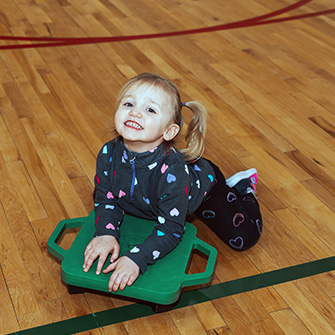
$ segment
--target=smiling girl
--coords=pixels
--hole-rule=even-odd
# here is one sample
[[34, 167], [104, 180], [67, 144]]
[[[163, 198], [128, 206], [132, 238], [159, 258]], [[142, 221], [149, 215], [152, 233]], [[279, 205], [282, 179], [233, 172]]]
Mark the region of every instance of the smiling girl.
[[[206, 125], [206, 111], [200, 103], [194, 101], [182, 103], [177, 89], [173, 83], [155, 74], [143, 73], [133, 78], [124, 86], [119, 95], [119, 103], [115, 116], [115, 128], [119, 136], [104, 145], [98, 155], [95, 182], [95, 206], [96, 234], [85, 250], [83, 269], [87, 272], [95, 260], [99, 258], [96, 273], [100, 274], [107, 257], [111, 254], [110, 265], [102, 272], [107, 273], [113, 271], [109, 283], [109, 291], [123, 290], [126, 285], [131, 285], [146, 268], [173, 250], [182, 239], [186, 216], [193, 213], [206, 224], [230, 247], [240, 251], [248, 249], [258, 241], [262, 230], [262, 221], [256, 197], [257, 171], [253, 169], [240, 172], [226, 180], [218, 167], [208, 160], [201, 158], [204, 148]], [[131, 215], [157, 221], [154, 230], [143, 243], [136, 246], [119, 258], [119, 230], [125, 212]], [[183, 125], [183, 120], [181, 112], [184, 106], [194, 112], [185, 137], [187, 145], [185, 149], [179, 151], [175, 149], [173, 144]]]

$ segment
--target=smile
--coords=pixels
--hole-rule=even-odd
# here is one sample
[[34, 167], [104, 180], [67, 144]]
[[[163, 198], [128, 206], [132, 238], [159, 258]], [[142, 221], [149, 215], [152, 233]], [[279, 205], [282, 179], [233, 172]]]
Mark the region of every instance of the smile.
[[126, 124], [125, 125], [128, 127], [133, 128], [138, 130], [142, 130], [144, 128], [136, 122], [132, 121], [128, 121], [124, 123]]

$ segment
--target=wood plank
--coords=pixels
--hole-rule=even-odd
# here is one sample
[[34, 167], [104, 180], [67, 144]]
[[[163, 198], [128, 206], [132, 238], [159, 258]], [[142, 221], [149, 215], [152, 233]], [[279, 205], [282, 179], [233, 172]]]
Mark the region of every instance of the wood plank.
[[[254, 317], [252, 317], [246, 313], [236, 301], [233, 297], [228, 297], [220, 299], [214, 301], [213, 304], [227, 324], [229, 328], [233, 334], [257, 334], [257, 328], [259, 329], [260, 324], [259, 320], [256, 321]], [[236, 316], [238, 316], [238, 322], [236, 322]], [[255, 307], [254, 302], [250, 305]], [[266, 317], [266, 312], [263, 316]]]
[[331, 326], [326, 320], [322, 314], [320, 314], [316, 308], [300, 290], [294, 282], [290, 283], [281, 284], [275, 287], [277, 291], [285, 300], [288, 304], [292, 310], [303, 323], [311, 333], [320, 334], [324, 333], [327, 334], [333, 334], [334, 330]]
[[124, 322], [125, 327], [129, 335], [142, 334], [154, 335], [154, 333], [147, 319], [136, 319], [130, 321]]
[[[40, 74], [49, 72], [49, 70], [45, 63], [39, 54], [35, 51], [30, 49], [23, 52], [13, 52], [13, 55], [15, 55], [15, 66], [21, 68], [22, 72], [19, 78], [14, 77], [18, 84], [28, 84], [25, 86], [29, 86], [34, 90], [29, 93], [35, 95], [39, 93], [49, 93], [49, 90], [42, 78]], [[25, 36], [24, 30], [20, 29], [12, 29], [13, 34], [19, 36]], [[23, 89], [22, 94], [25, 95], [27, 93]], [[32, 98], [30, 102], [34, 102]], [[14, 66], [14, 60], [13, 63]]]
[[57, 132], [58, 133], [47, 134], [47, 138], [53, 150], [57, 156], [63, 168], [67, 175], [70, 179], [75, 178], [79, 178], [85, 176], [85, 174], [82, 168], [70, 147], [67, 143], [61, 133]]
[[[48, 252], [47, 247], [47, 241], [54, 229], [54, 225], [51, 219], [44, 219], [40, 220], [36, 220], [31, 222], [37, 240], [41, 250], [43, 254], [49, 271], [52, 277], [52, 285], [56, 287], [57, 293], [57, 298], [61, 298], [63, 295], [67, 294], [67, 289], [61, 280], [61, 276], [60, 261], [50, 253]], [[70, 242], [66, 244], [63, 239], [61, 246], [65, 248], [69, 246]]]
[[288, 227], [292, 234], [304, 244], [312, 254], [318, 258], [318, 259], [330, 257], [333, 255], [333, 251], [330, 250], [319, 238], [317, 233], [313, 232], [304, 224], [303, 224], [289, 209], [281, 210], [273, 212], [287, 228]]
[[206, 334], [205, 328], [203, 324], [195, 310], [194, 307], [187, 307], [175, 310], [174, 310], [170, 312], [169, 313], [172, 319], [176, 325], [181, 334], [193, 334], [200, 335]]
[[8, 162], [15, 161], [19, 160], [19, 154], [14, 142], [13, 141], [4, 121], [2, 117], [0, 117], [0, 149], [5, 161]]
[[247, 292], [236, 296], [234, 299], [245, 314], [248, 318], [252, 324], [252, 328], [257, 330], [255, 331], [259, 333], [265, 333], [263, 334], [274, 332], [272, 333], [284, 334], [284, 333], [273, 319], [270, 314], [266, 313], [264, 306], [258, 300], [253, 292]]
[[[1, 161], [1, 179], [4, 181], [3, 186], [0, 190], [3, 205], [6, 210], [6, 216], [15, 241], [20, 251], [20, 257], [22, 260], [25, 268], [25, 272], [30, 278], [30, 285], [34, 292], [34, 295], [37, 301], [53, 299], [57, 296], [55, 288], [52, 284], [52, 280], [46, 265], [34, 233], [26, 215], [24, 208], [12, 184], [6, 168]], [[45, 283], [49, 283], [46, 288]]]
[[148, 317], [147, 319], [152, 329], [154, 334], [167, 334], [171, 335], [176, 334], [180, 335], [181, 333], [177, 326], [174, 322], [169, 313], [159, 313]]
[[197, 319], [202, 323], [204, 329], [211, 329], [220, 328], [226, 326], [226, 324], [211, 302], [205, 302], [207, 303], [198, 304], [193, 306], [194, 311], [197, 315]]
[[3, 86], [7, 96], [9, 97], [11, 104], [15, 109], [16, 113], [17, 114], [19, 118], [28, 117], [32, 117], [33, 113], [31, 109], [21, 92], [17, 83], [15, 82], [4, 83]]
[[281, 310], [271, 313], [272, 316], [279, 325], [283, 331], [287, 334], [300, 334], [302, 335], [306, 334], [307, 335], [311, 334], [310, 332], [299, 319], [291, 309], [288, 308], [286, 309]]
[[273, 287], [266, 287], [268, 288], [264, 288], [257, 290], [257, 296], [260, 301], [265, 308], [270, 313], [284, 309], [288, 307], [286, 303], [275, 290]]
[[54, 300], [43, 301], [39, 302], [39, 307], [41, 311], [42, 314], [45, 315], [45, 324], [53, 323], [59, 321], [68, 319], [68, 314], [67, 316], [66, 310], [61, 299], [52, 299]]
[[71, 178], [71, 182], [73, 186], [81, 200], [85, 208], [87, 213], [91, 212], [94, 208], [94, 203], [93, 194], [94, 188], [92, 185], [93, 181], [89, 181], [87, 177], [85, 176], [86, 177]]
[[207, 330], [206, 333], [208, 335], [233, 335], [233, 332], [227, 327], [223, 327], [219, 328], [210, 330]]
[[37, 190], [43, 202], [44, 206], [50, 217], [54, 218], [56, 223], [67, 216], [65, 209], [56, 193], [53, 189], [52, 184], [44, 166], [38, 156], [36, 151], [33, 147], [23, 127], [21, 122], [17, 116], [11, 105], [7, 105], [7, 100], [0, 100], [2, 115], [19, 151], [20, 155], [26, 166]]
[[[2, 84], [10, 82], [13, 80], [11, 74], [10, 70], [9, 70], [7, 65], [5, 61], [0, 56], [0, 83]], [[5, 97], [3, 90], [3, 88], [2, 87], [2, 92], [1, 97]]]
[[76, 334], [85, 335], [101, 335], [101, 330], [99, 329], [93, 329], [91, 330], [78, 333]]
[[[16, 314], [17, 322], [21, 329], [32, 327], [43, 322], [43, 318], [40, 312], [33, 288], [31, 278], [27, 272], [27, 268], [15, 240], [7, 219], [4, 209], [7, 209], [7, 204], [0, 206], [0, 215], [2, 223], [0, 233], [0, 244], [2, 250], [0, 254], [1, 260], [1, 266], [2, 272], [6, 280], [6, 285], [11, 298], [11, 305], [8, 306], [5, 313], [10, 316], [10, 311], [13, 305]], [[1, 155], [0, 154], [1, 180], [4, 180], [4, 176], [5, 166]], [[10, 325], [6, 324], [6, 328], [10, 328]], [[6, 323], [12, 320], [8, 319]]]
[[5, 334], [21, 330], [20, 329], [14, 307], [12, 303], [10, 293], [7, 286], [1, 266], [0, 267], [0, 298], [1, 302], [0, 307], [0, 333]]
[[[73, 153], [87, 175], [93, 179], [95, 172], [95, 159], [94, 157], [99, 150], [103, 143], [93, 149], [87, 148], [84, 141], [77, 128], [73, 123], [71, 119], [68, 114], [64, 112], [64, 107], [61, 101], [59, 100], [57, 95], [53, 96], [48, 94], [41, 96], [43, 103], [47, 104], [50, 115], [51, 114], [60, 130], [62, 135], [65, 139]], [[47, 83], [50, 85], [50, 82]]]
[[119, 324], [104, 327], [101, 329], [102, 333], [102, 334], [107, 335], [128, 335], [128, 333], [123, 324], [121, 323]]
[[[71, 217], [78, 217], [87, 215], [87, 212], [81, 202], [70, 181], [64, 171], [59, 161], [46, 138], [44, 134], [39, 127], [35, 119], [31, 118], [22, 119], [22, 123], [40, 158], [44, 163], [45, 168], [49, 173], [50, 178], [58, 194], [65, 206], [67, 211]], [[71, 199], [77, 199], [73, 203]]]
[[286, 152], [286, 155], [293, 161], [303, 169], [313, 178], [333, 194], [335, 194], [335, 183], [334, 179], [325, 172], [321, 167], [319, 161], [312, 160], [305, 156], [301, 151], [295, 150], [296, 151]]
[[16, 161], [14, 162], [7, 163], [9, 173], [12, 183], [18, 192], [19, 196], [29, 220], [35, 220], [40, 219], [47, 218], [47, 214], [40, 199], [38, 195], [31, 179], [22, 161]]
[[334, 272], [335, 271], [327, 273], [326, 273], [317, 277], [317, 285], [322, 288], [322, 289], [331, 299], [334, 298], [335, 294], [335, 283], [334, 278], [335, 280]]
[[[327, 277], [327, 274], [321, 274], [309, 279], [304, 278], [296, 282], [296, 285], [301, 292], [315, 308], [319, 314], [324, 318], [333, 329], [334, 334], [335, 332], [335, 305], [329, 296], [319, 284], [320, 277]], [[332, 281], [330, 288], [335, 295], [335, 281]], [[322, 282], [325, 279], [321, 279]]]

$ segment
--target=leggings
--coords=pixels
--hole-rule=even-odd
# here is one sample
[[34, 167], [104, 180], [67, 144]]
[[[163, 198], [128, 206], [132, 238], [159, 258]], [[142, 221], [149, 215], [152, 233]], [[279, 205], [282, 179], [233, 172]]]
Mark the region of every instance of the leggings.
[[235, 250], [240, 251], [247, 250], [257, 243], [262, 231], [262, 219], [258, 203], [256, 199], [252, 193], [242, 195], [237, 190], [226, 185], [225, 178], [219, 168], [209, 160], [207, 160], [213, 168], [216, 176], [216, 182], [205, 199], [199, 207], [193, 214], [212, 229], [222, 241]]

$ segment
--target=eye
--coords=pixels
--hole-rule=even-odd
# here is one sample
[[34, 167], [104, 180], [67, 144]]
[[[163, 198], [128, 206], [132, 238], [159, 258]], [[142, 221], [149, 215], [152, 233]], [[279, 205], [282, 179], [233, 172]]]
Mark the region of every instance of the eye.
[[150, 113], [156, 113], [156, 111], [155, 110], [151, 108], [147, 108], [146, 111], [148, 111]]
[[127, 107], [133, 107], [133, 104], [129, 102], [125, 102], [123, 105]]

